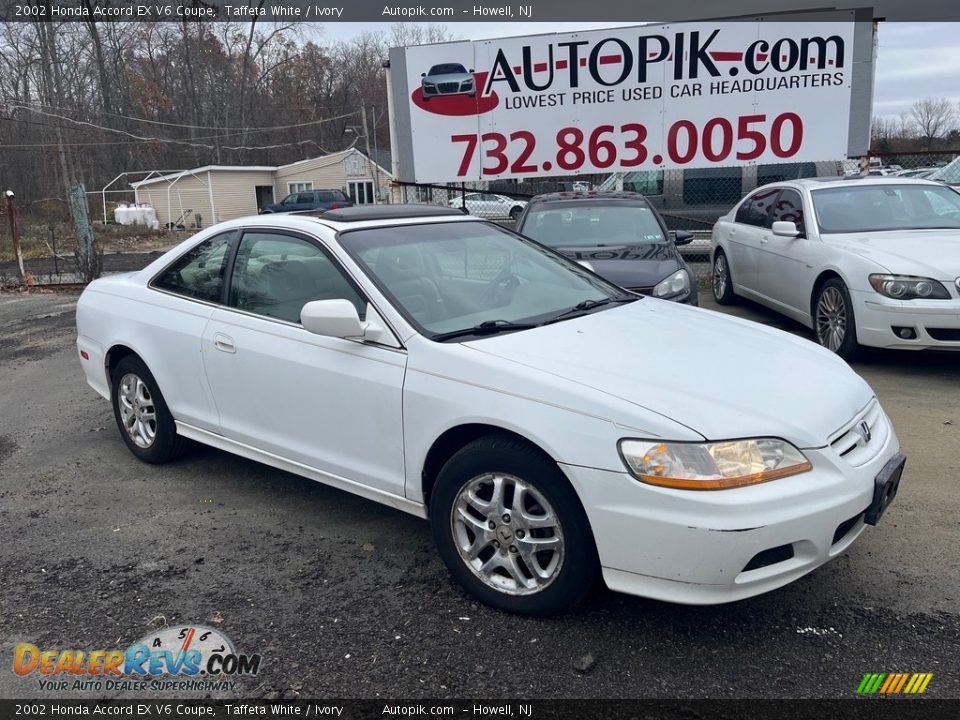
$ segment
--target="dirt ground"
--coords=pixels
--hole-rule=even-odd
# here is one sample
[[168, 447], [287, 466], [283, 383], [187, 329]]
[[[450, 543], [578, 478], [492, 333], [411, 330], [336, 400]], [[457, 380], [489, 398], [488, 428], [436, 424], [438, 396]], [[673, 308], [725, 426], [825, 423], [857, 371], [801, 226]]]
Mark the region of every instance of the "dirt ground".
[[[855, 368], [872, 384], [895, 425], [909, 460], [899, 496], [878, 527], [868, 529], [845, 555], [786, 588], [749, 600], [717, 607], [687, 607], [624, 596], [600, 588], [572, 614], [547, 620], [513, 617], [480, 605], [455, 586], [434, 551], [427, 524], [403, 513], [219, 451], [197, 447], [182, 461], [158, 468], [137, 462], [121, 442], [108, 404], [85, 385], [74, 348], [74, 295], [0, 294], [0, 569], [4, 590], [0, 595], [0, 697], [55, 697], [10, 671], [13, 646], [24, 641], [46, 648], [121, 648], [161, 626], [195, 622], [218, 627], [243, 651], [263, 654], [261, 673], [219, 696], [248, 697], [296, 691], [307, 697], [523, 697], [527, 698], [746, 697], [851, 697], [866, 672], [933, 672], [926, 697], [960, 698], [960, 519], [957, 480], [960, 473], [960, 356], [874, 353]], [[733, 312], [801, 334], [803, 329], [749, 304]]]

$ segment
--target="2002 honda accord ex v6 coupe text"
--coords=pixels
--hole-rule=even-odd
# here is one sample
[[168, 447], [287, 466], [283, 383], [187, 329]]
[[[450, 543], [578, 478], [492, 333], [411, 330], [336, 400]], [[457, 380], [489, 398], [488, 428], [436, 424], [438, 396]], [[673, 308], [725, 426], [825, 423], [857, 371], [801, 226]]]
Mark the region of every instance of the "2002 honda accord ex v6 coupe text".
[[542, 615], [560, 612], [581, 600], [600, 576], [614, 590], [681, 603], [710, 604], [746, 598], [787, 584], [843, 552], [895, 497], [904, 462], [893, 428], [869, 386], [838, 357], [811, 342], [731, 317], [626, 292], [552, 250], [494, 224], [449, 209], [395, 205], [237, 219], [207, 229], [139, 271], [96, 280], [82, 293], [77, 310], [79, 360], [91, 387], [111, 401], [122, 438], [137, 458], [157, 464], [177, 456], [188, 438], [343, 489], [429, 519], [440, 554], [454, 577], [477, 598], [509, 611]]

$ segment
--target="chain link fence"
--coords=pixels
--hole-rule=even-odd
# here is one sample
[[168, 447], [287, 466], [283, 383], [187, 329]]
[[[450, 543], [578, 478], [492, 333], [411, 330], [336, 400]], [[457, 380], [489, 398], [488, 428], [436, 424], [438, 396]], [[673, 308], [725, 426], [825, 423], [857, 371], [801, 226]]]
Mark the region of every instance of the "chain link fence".
[[960, 186], [960, 153], [959, 149], [946, 151], [875, 154], [856, 159], [683, 170], [651, 170], [562, 178], [535, 178], [518, 181], [497, 181], [439, 184], [396, 183], [401, 202], [430, 204], [463, 209], [470, 214], [513, 227], [528, 202], [537, 195], [555, 192], [630, 191], [644, 195], [662, 216], [669, 232], [680, 230], [692, 233], [694, 241], [678, 248], [703, 286], [709, 281], [710, 271], [709, 259], [711, 230], [716, 221], [751, 191], [766, 184], [804, 178], [838, 178], [864, 175], [930, 178]]

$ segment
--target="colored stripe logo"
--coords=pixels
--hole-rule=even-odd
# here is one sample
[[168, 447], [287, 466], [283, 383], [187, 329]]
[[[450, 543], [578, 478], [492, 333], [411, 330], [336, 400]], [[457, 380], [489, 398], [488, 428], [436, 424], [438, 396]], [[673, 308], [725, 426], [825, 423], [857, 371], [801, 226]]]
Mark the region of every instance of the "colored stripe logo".
[[923, 694], [933, 677], [933, 673], [866, 673], [857, 689], [857, 694], [865, 695], [878, 694]]

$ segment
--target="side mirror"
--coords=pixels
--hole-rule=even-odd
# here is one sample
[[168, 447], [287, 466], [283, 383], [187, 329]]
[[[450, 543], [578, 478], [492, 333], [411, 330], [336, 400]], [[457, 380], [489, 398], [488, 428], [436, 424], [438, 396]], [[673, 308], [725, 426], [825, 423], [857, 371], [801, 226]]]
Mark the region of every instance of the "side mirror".
[[426, 77], [426, 73], [421, 73], [421, 77]]
[[575, 262], [590, 271], [596, 273], [595, 269], [592, 264], [588, 261], [584, 260], [578, 260]]
[[772, 224], [771, 229], [774, 235], [782, 237], [797, 238], [800, 234], [794, 221], [777, 221]]
[[334, 299], [308, 302], [303, 307], [301, 311], [301, 323], [306, 330], [316, 335], [344, 338], [358, 338], [363, 336], [365, 329], [354, 306], [350, 301], [343, 299]]
[[473, 73], [475, 72], [474, 68], [470, 68], [469, 71], [469, 73]]
[[694, 238], [693, 234], [688, 231], [678, 230], [674, 232], [674, 244], [679, 246], [688, 244], [692, 242]]

